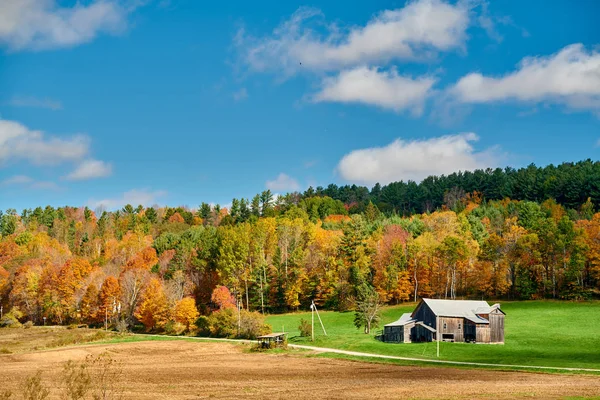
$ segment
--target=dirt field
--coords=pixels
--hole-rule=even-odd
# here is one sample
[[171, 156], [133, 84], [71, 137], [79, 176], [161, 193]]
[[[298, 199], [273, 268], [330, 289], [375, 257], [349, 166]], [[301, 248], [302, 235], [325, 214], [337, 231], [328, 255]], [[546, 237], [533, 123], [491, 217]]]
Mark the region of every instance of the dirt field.
[[[240, 346], [224, 343], [169, 342], [147, 342], [107, 345], [93, 345], [19, 354], [0, 355], [0, 380], [5, 388], [17, 388], [21, 379], [41, 368], [47, 384], [56, 386], [61, 364], [69, 360], [82, 360], [89, 354], [97, 354], [106, 351], [123, 363], [125, 399], [189, 399], [212, 398], [382, 398], [464, 398], [473, 399], [538, 397], [551, 399], [569, 396], [600, 396], [600, 379], [596, 376], [568, 375], [556, 375], [443, 368], [409, 367], [318, 358], [309, 358], [299, 355], [246, 353]], [[51, 398], [59, 398], [60, 388], [54, 388]]]

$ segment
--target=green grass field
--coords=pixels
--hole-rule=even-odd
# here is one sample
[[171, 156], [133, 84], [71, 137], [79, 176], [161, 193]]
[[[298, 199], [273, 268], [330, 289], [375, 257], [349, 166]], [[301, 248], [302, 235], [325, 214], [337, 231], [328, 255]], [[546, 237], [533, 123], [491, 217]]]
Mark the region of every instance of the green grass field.
[[[502, 309], [506, 312], [504, 345], [495, 345], [456, 343], [440, 343], [440, 359], [446, 360], [505, 364], [600, 369], [600, 301], [586, 302], [529, 301], [525, 302], [502, 302]], [[289, 331], [289, 342], [294, 343], [389, 355], [436, 359], [436, 343], [391, 344], [378, 342], [374, 337], [384, 324], [397, 320], [403, 312], [411, 312], [414, 308], [414, 304], [386, 307], [382, 314], [382, 324], [368, 336], [353, 326], [353, 312], [319, 312], [329, 336], [324, 336], [315, 315], [315, 331], [316, 339], [313, 344], [309, 338], [300, 337], [298, 328], [301, 317], [310, 321], [310, 312], [267, 316], [267, 322], [273, 326], [273, 331]]]

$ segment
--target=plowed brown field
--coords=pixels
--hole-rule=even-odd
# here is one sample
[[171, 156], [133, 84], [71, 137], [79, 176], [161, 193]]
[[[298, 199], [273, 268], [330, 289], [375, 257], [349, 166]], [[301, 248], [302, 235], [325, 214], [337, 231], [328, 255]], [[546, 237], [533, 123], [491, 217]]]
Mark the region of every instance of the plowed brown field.
[[123, 384], [126, 399], [189, 399], [212, 398], [267, 398], [271, 399], [322, 398], [348, 399], [385, 398], [499, 399], [531, 397], [550, 399], [572, 396], [600, 396], [600, 378], [596, 376], [545, 374], [445, 368], [399, 366], [320, 358], [309, 358], [301, 355], [281, 354], [247, 353], [240, 346], [226, 343], [199, 343], [179, 341], [162, 341], [104, 345], [93, 345], [19, 354], [0, 355], [0, 381], [3, 388], [17, 388], [22, 378], [42, 368], [46, 384], [54, 387], [51, 398], [59, 398], [58, 382], [62, 363], [68, 360], [82, 360], [88, 355], [107, 351], [122, 364], [124, 369]]

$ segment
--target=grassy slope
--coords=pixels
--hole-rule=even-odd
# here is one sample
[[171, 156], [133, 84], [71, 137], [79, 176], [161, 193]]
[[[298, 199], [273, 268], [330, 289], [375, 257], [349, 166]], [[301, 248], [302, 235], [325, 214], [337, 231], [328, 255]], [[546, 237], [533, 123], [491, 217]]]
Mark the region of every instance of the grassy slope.
[[[526, 302], [502, 302], [502, 309], [507, 313], [505, 345], [494, 345], [451, 343], [440, 343], [440, 359], [449, 360], [509, 364], [565, 367], [600, 368], [600, 302], [586, 302], [580, 303], [545, 301], [530, 301]], [[324, 337], [315, 316], [316, 346], [400, 356], [430, 358], [436, 358], [436, 343], [404, 344], [381, 343], [375, 340], [373, 335], [365, 335], [353, 326], [353, 313], [320, 312], [328, 334]], [[310, 319], [310, 312], [268, 316], [266, 321], [272, 325], [274, 331], [280, 331], [284, 325], [285, 330], [290, 333], [290, 343], [311, 344], [310, 338], [299, 338], [298, 324], [301, 318]], [[402, 313], [412, 311], [414, 304], [384, 308], [382, 322], [387, 323], [397, 320]]]

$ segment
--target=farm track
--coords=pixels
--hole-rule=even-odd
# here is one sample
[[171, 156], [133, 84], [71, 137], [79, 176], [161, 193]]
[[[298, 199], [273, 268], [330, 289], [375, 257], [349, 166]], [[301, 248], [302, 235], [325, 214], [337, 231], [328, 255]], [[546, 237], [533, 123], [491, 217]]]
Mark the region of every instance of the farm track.
[[[535, 366], [525, 365], [500, 364], [490, 363], [469, 362], [445, 360], [440, 360], [419, 358], [395, 356], [360, 352], [314, 346], [292, 344], [288, 344], [288, 347], [314, 351], [320, 353], [331, 353], [363, 358], [374, 358], [392, 360], [408, 361], [412, 362], [440, 364], [462, 366], [487, 367], [487, 368], [508, 369], [543, 370], [559, 372], [563, 371], [574, 372], [583, 372], [600, 373], [600, 369], [568, 367]], [[211, 338], [193, 337], [187, 338], [188, 339], [211, 341], [221, 341], [243, 343], [253, 343], [253, 341], [236, 339]], [[164, 337], [164, 335], [139, 335], [146, 336]]]

